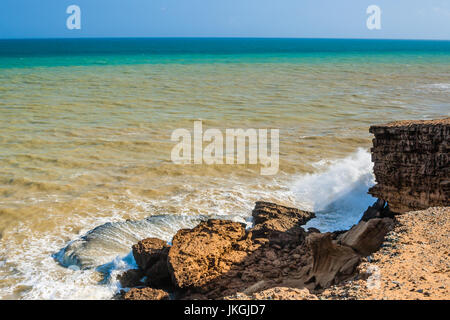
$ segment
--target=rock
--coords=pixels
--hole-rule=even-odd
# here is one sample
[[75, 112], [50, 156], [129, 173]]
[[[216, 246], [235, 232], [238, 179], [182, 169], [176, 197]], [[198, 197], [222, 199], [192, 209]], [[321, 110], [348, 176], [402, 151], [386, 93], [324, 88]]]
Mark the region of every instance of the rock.
[[168, 288], [172, 285], [167, 263], [167, 255], [166, 255], [146, 270], [145, 274], [147, 278], [146, 284], [153, 287], [162, 288]]
[[374, 218], [367, 221], [361, 221], [356, 225], [355, 225], [348, 231], [338, 236], [338, 243], [351, 247], [357, 252], [363, 256], [367, 256], [379, 249], [384, 240], [385, 236], [393, 227], [393, 220], [390, 218]]
[[[257, 202], [253, 214], [256, 223], [253, 229], [247, 231], [244, 224], [226, 220], [211, 219], [202, 222], [192, 229], [181, 229], [174, 235], [170, 249], [162, 240], [153, 238], [144, 240], [133, 247], [133, 253], [148, 278], [145, 284], [154, 288], [163, 288], [174, 293], [177, 298], [192, 299], [199, 297], [206, 299], [218, 299], [240, 293], [244, 296], [251, 296], [274, 287], [291, 287], [299, 290], [306, 287], [312, 290], [319, 290], [341, 282], [354, 275], [362, 254], [377, 249], [392, 222], [390, 218], [372, 218], [367, 221], [361, 221], [349, 231], [339, 231], [321, 234], [319, 230], [311, 229], [306, 233], [301, 226], [314, 214], [265, 202]], [[296, 298], [301, 298], [297, 291]], [[264, 294], [257, 297], [268, 297]]]
[[308, 230], [308, 233], [320, 233], [320, 230], [316, 228], [312, 227], [310, 227], [306, 230]]
[[147, 238], [140, 241], [136, 244], [132, 246], [133, 255], [137, 265], [143, 270], [145, 271], [158, 261], [161, 260], [166, 260], [169, 248], [166, 241], [156, 238]]
[[252, 299], [259, 300], [318, 300], [318, 296], [311, 294], [307, 288], [300, 289], [298, 288], [275, 287], [252, 294]]
[[315, 295], [310, 293], [308, 289], [305, 288], [301, 289], [297, 288], [281, 287], [274, 287], [262, 291], [249, 293], [244, 292], [242, 293], [236, 293], [235, 295], [231, 296], [224, 297], [225, 300], [318, 300], [318, 297]]
[[172, 243], [168, 256], [168, 264], [169, 270], [173, 283], [180, 288], [197, 287], [203, 286], [227, 271], [221, 263], [223, 256], [231, 251], [233, 247], [246, 237], [245, 224], [223, 220], [211, 219], [201, 223], [193, 229], [183, 229], [178, 231], [174, 237]]
[[382, 125], [371, 126], [369, 131], [375, 135], [372, 151], [372, 160], [374, 164], [374, 172], [377, 184], [370, 189], [369, 193], [376, 197], [388, 201], [391, 212], [402, 213], [437, 206], [450, 206], [450, 159], [449, 154], [450, 142], [450, 118], [440, 120], [418, 121], [400, 121]]
[[308, 278], [306, 283], [314, 283], [314, 289], [326, 288], [347, 278], [353, 274], [360, 261], [360, 257], [352, 248], [338, 244], [331, 237], [332, 233], [311, 233], [306, 239], [306, 245], [310, 248], [313, 260], [312, 265], [308, 273]]
[[390, 211], [389, 207], [385, 201], [381, 199], [377, 199], [377, 201], [365, 211], [360, 221], [367, 221], [374, 218], [380, 218], [389, 217], [391, 218], [395, 215]]
[[250, 295], [256, 292], [261, 291], [266, 285], [267, 287], [267, 281], [263, 280], [261, 280], [249, 287], [243, 291], [243, 294], [248, 295]]
[[168, 300], [169, 296], [168, 292], [158, 289], [156, 289], [148, 287], [143, 287], [145, 288], [133, 288], [124, 294], [123, 298], [126, 300]]
[[142, 270], [138, 269], [130, 269], [118, 276], [118, 279], [122, 287], [126, 288], [127, 286], [128, 288], [135, 287], [141, 285], [140, 281], [144, 276], [144, 274]]
[[133, 255], [137, 264], [143, 272], [147, 278], [146, 284], [153, 287], [162, 288], [166, 288], [171, 286], [170, 273], [169, 275], [167, 260], [170, 247], [165, 241], [155, 238], [147, 238], [132, 246]]
[[254, 225], [252, 232], [254, 238], [259, 238], [261, 237], [268, 238], [271, 243], [279, 244], [283, 245], [287, 243], [300, 242], [304, 239], [306, 233], [301, 226], [303, 225], [309, 220], [315, 217], [315, 213], [300, 210], [295, 208], [286, 207], [272, 203], [257, 201], [252, 213], [254, 220]]

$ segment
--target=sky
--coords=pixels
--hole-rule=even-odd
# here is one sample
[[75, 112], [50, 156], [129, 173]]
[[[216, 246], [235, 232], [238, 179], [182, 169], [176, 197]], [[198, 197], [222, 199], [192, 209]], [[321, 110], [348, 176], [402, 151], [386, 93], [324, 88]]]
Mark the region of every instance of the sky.
[[[433, 39], [450, 40], [450, 0], [445, 0], [0, 0], [0, 38], [24, 38], [119, 37], [283, 37], [306, 38], [377, 38], [400, 39]], [[377, 5], [381, 10], [381, 29], [368, 30], [365, 22], [369, 16], [365, 11], [369, 5]], [[81, 29], [68, 30], [66, 20], [70, 16], [65, 10], [71, 5], [78, 5], [81, 10]]]

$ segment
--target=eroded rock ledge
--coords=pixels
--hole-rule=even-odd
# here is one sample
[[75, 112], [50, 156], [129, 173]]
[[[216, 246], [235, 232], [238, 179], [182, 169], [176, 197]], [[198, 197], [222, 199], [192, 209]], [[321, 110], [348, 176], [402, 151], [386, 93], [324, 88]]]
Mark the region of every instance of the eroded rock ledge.
[[[202, 222], [194, 228], [179, 230], [173, 238], [172, 245], [168, 246], [164, 241], [154, 238], [145, 239], [133, 246], [133, 255], [140, 269], [126, 271], [121, 277], [122, 286], [132, 288], [122, 295], [126, 299], [167, 299], [169, 296], [174, 299], [222, 299], [238, 294], [252, 295], [271, 288], [288, 287], [309, 297], [308, 292], [315, 293], [351, 277], [362, 258], [378, 249], [393, 222], [391, 218], [385, 217], [385, 207], [376, 204], [369, 209], [363, 220], [346, 232], [322, 233], [315, 229], [304, 230], [302, 226], [309, 220], [314, 217], [314, 213], [266, 202], [257, 202], [253, 211], [254, 227], [246, 231], [245, 224], [224, 220], [212, 219]], [[279, 293], [286, 293], [284, 289], [271, 289]]]
[[425, 121], [400, 121], [370, 127], [370, 132], [374, 134], [372, 153], [372, 160], [374, 164], [374, 172], [377, 184], [368, 191], [373, 196], [388, 202], [392, 212], [401, 213], [416, 210], [420, 210], [435, 206], [450, 206], [450, 163], [449, 159], [450, 141], [450, 118], [445, 119]]

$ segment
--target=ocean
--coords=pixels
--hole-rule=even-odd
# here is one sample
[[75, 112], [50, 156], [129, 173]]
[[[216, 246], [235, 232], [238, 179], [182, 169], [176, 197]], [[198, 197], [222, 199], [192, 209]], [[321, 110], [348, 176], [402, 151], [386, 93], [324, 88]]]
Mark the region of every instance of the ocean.
[[[372, 136], [368, 131], [370, 125], [404, 119], [432, 119], [450, 116], [450, 41], [298, 39], [262, 39], [157, 38], [153, 39], [92, 39], [0, 40], [0, 299], [111, 299], [120, 288], [116, 275], [135, 264], [128, 251], [136, 238], [152, 235], [168, 240], [179, 228], [190, 226], [197, 218], [218, 217], [251, 223], [249, 218], [255, 201], [264, 200], [315, 211], [318, 217], [306, 225], [329, 231], [347, 228], [358, 221], [363, 212], [374, 200], [366, 192], [374, 182], [370, 152]], [[279, 171], [273, 176], [261, 176], [258, 165], [237, 165], [175, 164], [171, 161], [172, 131], [182, 128], [192, 131], [194, 120], [201, 120], [205, 129], [247, 128], [280, 130]], [[110, 261], [101, 267], [82, 268], [66, 263], [64, 247], [98, 226], [111, 221], [122, 227], [127, 221], [147, 219], [145, 223], [124, 232], [125, 227], [109, 229], [99, 235], [102, 243], [85, 253], [94, 257], [108, 249]]]

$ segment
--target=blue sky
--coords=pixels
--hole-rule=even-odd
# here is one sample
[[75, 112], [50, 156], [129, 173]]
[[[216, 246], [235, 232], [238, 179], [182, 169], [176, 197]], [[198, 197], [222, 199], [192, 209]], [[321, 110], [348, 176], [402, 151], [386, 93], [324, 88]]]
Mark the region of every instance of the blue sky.
[[[339, 38], [382, 38], [405, 39], [439, 39], [450, 40], [450, 0], [248, 0], [0, 0], [0, 38], [41, 38], [64, 37], [316, 37]], [[374, 3], [382, 9], [381, 22], [381, 30], [368, 30], [366, 26], [366, 8]], [[67, 30], [66, 25], [66, 8], [73, 3], [81, 8], [81, 30]]]

